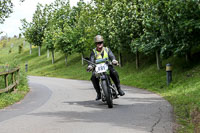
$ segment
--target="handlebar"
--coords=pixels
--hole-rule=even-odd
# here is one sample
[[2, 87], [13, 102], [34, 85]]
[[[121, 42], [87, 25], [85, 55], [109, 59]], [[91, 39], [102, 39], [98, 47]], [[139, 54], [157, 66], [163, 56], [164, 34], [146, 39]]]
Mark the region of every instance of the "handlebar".
[[[92, 64], [92, 65], [96, 66], [96, 64], [103, 63], [104, 62], [109, 65], [113, 65], [112, 62], [108, 61], [108, 58], [95, 60], [95, 63], [90, 61], [89, 58], [83, 58], [83, 60], [87, 62]], [[119, 66], [119, 64], [115, 64], [118, 66]]]
[[90, 61], [86, 58], [83, 58], [83, 60], [89, 63], [91, 63], [91, 64], [96, 66], [96, 64]]

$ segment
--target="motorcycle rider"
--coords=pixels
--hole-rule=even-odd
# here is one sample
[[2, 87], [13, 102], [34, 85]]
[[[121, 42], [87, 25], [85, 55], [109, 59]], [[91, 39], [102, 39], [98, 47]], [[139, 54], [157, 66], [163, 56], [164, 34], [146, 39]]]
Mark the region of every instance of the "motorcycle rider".
[[[118, 65], [118, 61], [116, 60], [114, 55], [110, 49], [106, 47], [103, 47], [104, 43], [103, 45], [104, 40], [102, 36], [100, 35], [96, 35], [98, 36], [95, 36], [94, 40], [96, 45], [96, 49], [95, 47], [91, 53], [90, 58], [91, 63], [92, 62], [95, 62], [96, 59], [103, 59], [107, 58], [111, 61], [113, 65]], [[121, 96], [125, 95], [124, 91], [121, 90], [119, 76], [117, 72], [113, 67], [114, 66], [109, 66], [110, 76], [112, 79], [114, 83], [115, 84], [119, 94]], [[99, 84], [99, 80], [100, 79], [96, 78], [94, 71], [93, 71], [92, 75], [91, 80], [95, 89], [97, 93], [97, 95], [96, 100], [100, 100], [101, 98], [100, 88]], [[88, 71], [92, 71], [94, 69], [92, 65], [90, 64], [89, 63], [87, 70]]]

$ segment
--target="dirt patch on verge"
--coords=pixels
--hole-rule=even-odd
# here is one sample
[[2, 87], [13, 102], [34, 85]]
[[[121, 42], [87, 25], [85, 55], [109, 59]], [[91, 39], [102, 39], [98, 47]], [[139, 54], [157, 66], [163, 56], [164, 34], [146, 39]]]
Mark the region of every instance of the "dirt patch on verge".
[[194, 125], [194, 133], [200, 133], [200, 109], [199, 108], [195, 108], [191, 113], [191, 116], [192, 120], [191, 121]]

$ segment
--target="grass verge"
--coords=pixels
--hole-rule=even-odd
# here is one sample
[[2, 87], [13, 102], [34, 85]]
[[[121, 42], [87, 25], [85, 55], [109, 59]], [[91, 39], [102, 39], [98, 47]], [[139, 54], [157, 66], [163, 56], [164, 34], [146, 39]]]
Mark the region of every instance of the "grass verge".
[[[8, 69], [11, 69], [16, 67], [19, 65], [19, 61], [16, 57], [16, 53], [17, 55], [18, 53], [17, 49], [19, 44], [20, 46], [24, 39], [20, 39], [14, 38], [16, 39], [13, 39], [8, 42], [6, 40], [6, 46], [5, 44], [3, 48], [2, 46], [4, 45], [0, 45], [0, 66], [4, 66], [8, 65]], [[29, 90], [26, 76], [27, 74], [23, 71], [25, 70], [21, 69], [19, 74], [20, 78], [20, 83], [17, 87], [17, 91], [16, 91], [5, 93], [0, 94], [0, 109], [1, 109], [7, 106], [17, 102], [24, 98], [24, 97]], [[1, 89], [5, 88], [3, 76], [0, 76], [0, 87]], [[1, 67], [0, 72], [1, 72], [5, 71], [5, 68]], [[10, 75], [8, 76], [9, 82], [10, 84], [11, 82], [11, 77]], [[12, 45], [12, 49], [11, 47]]]

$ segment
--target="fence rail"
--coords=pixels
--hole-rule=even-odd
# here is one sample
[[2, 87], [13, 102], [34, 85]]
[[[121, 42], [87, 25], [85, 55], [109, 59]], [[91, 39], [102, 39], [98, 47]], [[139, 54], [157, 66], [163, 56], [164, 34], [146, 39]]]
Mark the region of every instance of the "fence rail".
[[[2, 72], [0, 72], [0, 78], [1, 76], [4, 77], [4, 81], [5, 87], [4, 89], [0, 89], [0, 94], [6, 92], [10, 91], [11, 90], [15, 90], [17, 86], [19, 83], [19, 72], [20, 68], [15, 68], [13, 69], [8, 71]], [[9, 83], [8, 76], [9, 75], [11, 75], [11, 83]], [[2, 84], [1, 82], [0, 84]]]

